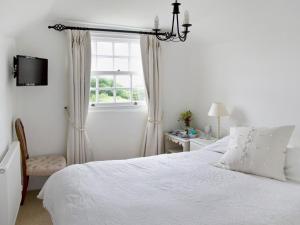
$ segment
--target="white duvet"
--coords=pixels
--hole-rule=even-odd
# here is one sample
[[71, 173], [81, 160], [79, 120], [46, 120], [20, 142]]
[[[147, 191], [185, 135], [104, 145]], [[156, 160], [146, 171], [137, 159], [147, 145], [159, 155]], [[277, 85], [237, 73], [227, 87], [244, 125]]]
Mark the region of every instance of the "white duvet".
[[48, 210], [55, 225], [300, 225], [300, 185], [288, 182], [283, 182], [261, 177], [235, 172], [214, 167], [212, 163], [219, 159], [221, 154], [206, 150], [136, 159], [117, 161], [93, 162], [87, 164], [70, 166], [55, 174], [50, 177], [40, 193], [39, 197], [44, 199], [44, 207]]

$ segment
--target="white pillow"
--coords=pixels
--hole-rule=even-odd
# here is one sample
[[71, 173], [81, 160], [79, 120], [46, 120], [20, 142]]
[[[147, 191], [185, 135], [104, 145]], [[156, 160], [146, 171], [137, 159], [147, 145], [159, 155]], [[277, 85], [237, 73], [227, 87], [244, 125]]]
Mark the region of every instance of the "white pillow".
[[300, 148], [294, 148], [288, 147], [287, 150], [286, 160], [285, 173], [287, 179], [290, 180], [298, 182], [300, 182]]
[[285, 154], [286, 148], [295, 126], [281, 126], [283, 127], [267, 128], [240, 127], [230, 128], [230, 137], [228, 150], [222, 157], [217, 165], [217, 166], [228, 169], [243, 172], [285, 181], [284, 169], [285, 163]]

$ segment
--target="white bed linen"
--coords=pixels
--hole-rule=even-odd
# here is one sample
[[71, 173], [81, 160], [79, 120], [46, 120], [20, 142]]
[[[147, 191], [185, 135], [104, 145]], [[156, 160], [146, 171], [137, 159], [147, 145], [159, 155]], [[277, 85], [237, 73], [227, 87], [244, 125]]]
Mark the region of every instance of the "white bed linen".
[[194, 151], [192, 152], [182, 153], [119, 161], [92, 162], [87, 164], [70, 166], [56, 173], [49, 178], [39, 195], [43, 200], [45, 208], [50, 212], [54, 225], [300, 225], [300, 185], [289, 182], [283, 182], [261, 177], [241, 173], [214, 167], [212, 164], [220, 158], [221, 154], [210, 151]]

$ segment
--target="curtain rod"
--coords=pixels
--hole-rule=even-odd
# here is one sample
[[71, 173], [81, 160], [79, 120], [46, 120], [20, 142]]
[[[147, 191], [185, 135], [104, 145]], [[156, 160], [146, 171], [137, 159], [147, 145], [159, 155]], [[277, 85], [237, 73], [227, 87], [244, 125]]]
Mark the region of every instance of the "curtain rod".
[[138, 31], [128, 30], [110, 29], [98, 28], [80, 27], [70, 26], [66, 26], [62, 24], [56, 24], [53, 26], [48, 26], [48, 29], [53, 29], [57, 31], [70, 30], [80, 30], [97, 31], [109, 32], [126, 33], [139, 34], [156, 35], [164, 35], [167, 33], [161, 33], [157, 30], [154, 32]]

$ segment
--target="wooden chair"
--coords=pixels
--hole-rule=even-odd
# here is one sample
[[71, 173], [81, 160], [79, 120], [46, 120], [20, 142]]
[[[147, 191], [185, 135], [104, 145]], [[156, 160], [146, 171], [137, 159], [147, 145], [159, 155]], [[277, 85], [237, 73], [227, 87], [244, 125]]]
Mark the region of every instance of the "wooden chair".
[[46, 155], [42, 156], [30, 157], [27, 150], [27, 145], [24, 127], [21, 120], [17, 119], [15, 122], [15, 128], [18, 139], [20, 143], [21, 155], [22, 159], [23, 181], [23, 185], [21, 205], [23, 205], [26, 196], [28, 185], [29, 180], [29, 176], [49, 176], [58, 171], [66, 167], [66, 161], [64, 156], [58, 155]]

